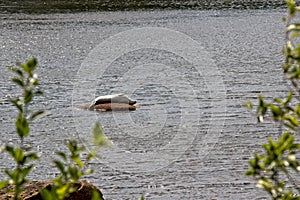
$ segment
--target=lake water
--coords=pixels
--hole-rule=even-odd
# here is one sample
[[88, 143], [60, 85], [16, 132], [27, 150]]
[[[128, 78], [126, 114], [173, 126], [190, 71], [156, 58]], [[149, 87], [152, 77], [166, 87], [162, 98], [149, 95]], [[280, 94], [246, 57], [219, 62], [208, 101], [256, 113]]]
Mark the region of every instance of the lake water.
[[[286, 10], [171, 10], [96, 12], [83, 12], [59, 14], [0, 14], [0, 66], [12, 65], [18, 61], [23, 62], [34, 55], [39, 61], [38, 73], [45, 96], [36, 98], [30, 109], [46, 109], [50, 115], [33, 123], [31, 135], [25, 140], [42, 154], [41, 162], [29, 177], [33, 179], [52, 179], [57, 173], [50, 161], [55, 157], [54, 151], [65, 150], [63, 145], [66, 139], [71, 138], [79, 139], [84, 146], [90, 147], [91, 128], [96, 122], [100, 122], [106, 135], [113, 142], [113, 146], [100, 151], [103, 158], [92, 162], [95, 173], [85, 178], [103, 190], [105, 199], [138, 199], [143, 193], [147, 199], [265, 199], [267, 195], [255, 187], [254, 181], [243, 175], [248, 168], [247, 162], [256, 151], [261, 151], [261, 145], [270, 136], [276, 136], [277, 126], [270, 122], [257, 125], [255, 117], [250, 115], [242, 105], [247, 100], [255, 100], [260, 91], [267, 97], [283, 95], [287, 86], [281, 75], [281, 64], [283, 60], [281, 49], [284, 43], [284, 25], [281, 20]], [[13, 75], [2, 66], [0, 77], [0, 144], [9, 143], [17, 144], [13, 122], [17, 113], [7, 100], [20, 94], [16, 87], [9, 82]], [[94, 113], [75, 109], [80, 105], [91, 101], [95, 96], [123, 92], [138, 100], [138, 110], [131, 112], [110, 112]], [[5, 155], [1, 154], [0, 168], [12, 167], [12, 163]]]

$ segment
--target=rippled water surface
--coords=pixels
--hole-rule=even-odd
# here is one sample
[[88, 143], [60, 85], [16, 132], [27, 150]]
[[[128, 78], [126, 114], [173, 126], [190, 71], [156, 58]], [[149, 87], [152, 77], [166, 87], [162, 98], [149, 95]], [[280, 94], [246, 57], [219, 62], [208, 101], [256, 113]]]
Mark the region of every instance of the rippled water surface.
[[[0, 14], [0, 66], [12, 65], [17, 61], [24, 61], [33, 56], [37, 57], [39, 62], [38, 72], [45, 95], [34, 100], [31, 109], [47, 109], [52, 114], [33, 123], [31, 134], [27, 141], [42, 154], [41, 162], [29, 177], [33, 179], [49, 179], [54, 177], [57, 172], [51, 163], [55, 151], [64, 149], [64, 141], [69, 138], [76, 138], [89, 148], [90, 127], [97, 121], [101, 123], [106, 135], [113, 142], [113, 146], [100, 152], [103, 158], [90, 163], [96, 172], [86, 179], [101, 188], [106, 199], [136, 199], [144, 194], [147, 199], [266, 199], [266, 194], [255, 188], [254, 182], [243, 175], [247, 168], [247, 161], [255, 151], [260, 151], [260, 145], [277, 130], [277, 126], [269, 122], [256, 126], [256, 119], [248, 113], [242, 105], [246, 100], [254, 100], [261, 91], [267, 97], [283, 94], [287, 87], [281, 76], [281, 48], [283, 44], [284, 28], [281, 18], [285, 14], [285, 10], [238, 10], [202, 11], [176, 10], [168, 11], [158, 10], [156, 11], [92, 12], [69, 14]], [[19, 94], [17, 88], [9, 82], [12, 74], [2, 66], [0, 77], [0, 143], [17, 143], [13, 123], [16, 116], [16, 111], [7, 100]], [[95, 113], [77, 110], [77, 106], [90, 102], [95, 96], [123, 92], [138, 100], [138, 110], [131, 112], [117, 112]], [[11, 162], [2, 154], [0, 168], [11, 167]], [[155, 30], [161, 31], [156, 41], [152, 37]], [[166, 48], [167, 44], [173, 46], [174, 50]], [[194, 63], [192, 55], [198, 55]], [[170, 40], [172, 33], [177, 37]], [[125, 46], [127, 51], [120, 53]]]

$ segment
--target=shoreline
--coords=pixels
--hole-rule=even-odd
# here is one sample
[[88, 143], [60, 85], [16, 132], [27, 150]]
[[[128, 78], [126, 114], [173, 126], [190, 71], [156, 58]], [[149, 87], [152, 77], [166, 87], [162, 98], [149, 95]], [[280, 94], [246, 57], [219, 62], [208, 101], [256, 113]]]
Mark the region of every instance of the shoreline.
[[21, 2], [5, 0], [0, 3], [0, 13], [20, 13], [35, 14], [58, 13], [67, 13], [103, 11], [123, 11], [146, 10], [159, 10], [164, 9], [169, 10], [180, 9], [203, 10], [211, 10], [234, 9], [244, 10], [247, 9], [274, 9], [281, 8], [285, 7], [285, 1], [279, 0], [274, 1], [268, 0], [269, 1], [258, 0], [254, 2], [249, 0], [225, 1], [226, 0], [211, 1], [201, 0], [203, 1], [189, 0], [183, 0], [171, 1], [167, 0], [151, 1], [145, 1], [132, 0], [121, 2], [114, 0], [109, 1], [99, 0], [89, 0], [85, 1], [83, 0], [67, 1], [67, 2], [59, 0], [54, 1], [48, 0], [44, 1], [30, 0], [26, 0]]

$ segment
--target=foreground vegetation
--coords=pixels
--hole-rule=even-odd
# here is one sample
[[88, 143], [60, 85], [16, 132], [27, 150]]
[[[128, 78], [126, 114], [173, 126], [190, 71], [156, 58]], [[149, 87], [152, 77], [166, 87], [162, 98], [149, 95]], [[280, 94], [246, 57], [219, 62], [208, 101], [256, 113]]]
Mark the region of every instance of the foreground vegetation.
[[[8, 179], [0, 181], [0, 190], [10, 185], [13, 185], [13, 191], [6, 191], [14, 194], [14, 200], [20, 199], [20, 194], [23, 190], [23, 187], [28, 181], [26, 177], [31, 172], [34, 167], [33, 161], [39, 160], [39, 156], [37, 152], [33, 151], [33, 147], [26, 144], [26, 139], [30, 133], [30, 123], [46, 115], [46, 111], [36, 111], [34, 112], [29, 109], [30, 104], [35, 96], [43, 94], [41, 90], [37, 89], [39, 83], [37, 75], [34, 71], [37, 65], [37, 61], [33, 58], [24, 64], [18, 62], [17, 67], [9, 67], [9, 69], [17, 76], [11, 80], [22, 89], [22, 96], [11, 100], [12, 105], [19, 111], [15, 123], [16, 133], [20, 141], [14, 145], [5, 145], [1, 150], [2, 152], [6, 152], [15, 163], [15, 167], [12, 169], [5, 169], [4, 172]], [[46, 189], [42, 190], [41, 193], [42, 198], [46, 200], [61, 200], [77, 190], [74, 186], [84, 175], [92, 174], [93, 170], [86, 167], [85, 163], [87, 163], [96, 156], [96, 149], [111, 145], [110, 143], [104, 135], [102, 130], [98, 123], [96, 124], [93, 131], [93, 141], [96, 148], [86, 153], [86, 157], [82, 158], [82, 152], [87, 151], [84, 147], [79, 145], [76, 140], [71, 140], [67, 141], [66, 145], [68, 148], [69, 152], [67, 153], [59, 151], [55, 154], [59, 157], [53, 160], [53, 162], [61, 174], [53, 180], [53, 185], [50, 190]], [[93, 195], [93, 200], [100, 200], [102, 199], [98, 193], [94, 190]]]
[[[300, 190], [298, 177], [300, 170], [300, 163], [298, 158], [300, 151], [300, 143], [296, 142], [297, 133], [299, 132], [300, 106], [300, 90], [299, 86], [300, 74], [300, 45], [299, 41], [300, 37], [300, 24], [297, 20], [296, 16], [299, 15], [300, 7], [297, 7], [294, 0], [285, 0], [288, 8], [288, 17], [283, 19], [287, 24], [286, 31], [286, 43], [283, 52], [285, 58], [285, 62], [282, 67], [284, 76], [289, 82], [290, 89], [284, 98], [274, 98], [272, 102], [265, 102], [263, 95], [259, 95], [259, 101], [256, 107], [256, 112], [254, 112], [259, 122], [263, 122], [266, 117], [271, 118], [274, 122], [279, 123], [280, 127], [279, 133], [280, 137], [276, 142], [273, 138], [269, 138], [268, 143], [263, 145], [264, 153], [262, 154], [255, 153], [253, 158], [249, 163], [251, 168], [245, 173], [249, 176], [254, 177], [257, 182], [257, 186], [267, 192], [272, 199], [292, 200], [296, 199], [300, 199]], [[248, 109], [252, 111], [254, 106], [252, 102], [246, 104]]]

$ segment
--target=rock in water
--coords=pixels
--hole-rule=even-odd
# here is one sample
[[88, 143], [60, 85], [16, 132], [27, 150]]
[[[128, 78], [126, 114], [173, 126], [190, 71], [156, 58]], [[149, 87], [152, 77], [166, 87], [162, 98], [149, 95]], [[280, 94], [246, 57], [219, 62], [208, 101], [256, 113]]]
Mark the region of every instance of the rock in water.
[[[123, 103], [108, 103], [104, 104], [100, 104], [96, 105], [93, 107], [93, 111], [105, 111], [103, 112], [110, 111], [121, 111], [136, 110], [137, 107], [135, 105], [131, 105]], [[86, 104], [81, 106], [78, 108], [85, 110], [90, 110], [90, 104]]]
[[[30, 181], [24, 185], [24, 190], [21, 194], [20, 196], [22, 200], [42, 200], [40, 193], [41, 190], [47, 188], [45, 189], [51, 190], [53, 183], [54, 182], [48, 181]], [[92, 200], [92, 194], [94, 190], [98, 192], [99, 196], [103, 199], [103, 196], [100, 190], [95, 186], [85, 181], [80, 181], [82, 182], [75, 183], [74, 182], [73, 187], [77, 188], [77, 190], [69, 195], [69, 196], [64, 199], [66, 200]], [[14, 187], [10, 185], [0, 190], [0, 199], [3, 200], [13, 200], [14, 198], [13, 194], [11, 191]]]

